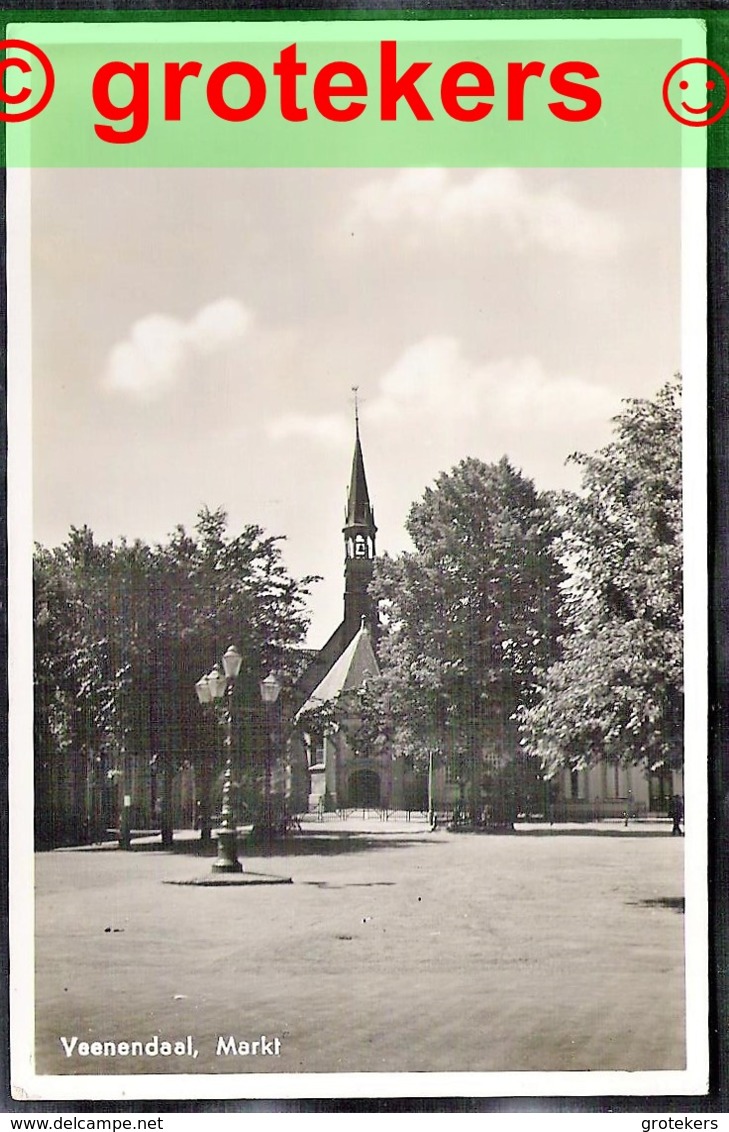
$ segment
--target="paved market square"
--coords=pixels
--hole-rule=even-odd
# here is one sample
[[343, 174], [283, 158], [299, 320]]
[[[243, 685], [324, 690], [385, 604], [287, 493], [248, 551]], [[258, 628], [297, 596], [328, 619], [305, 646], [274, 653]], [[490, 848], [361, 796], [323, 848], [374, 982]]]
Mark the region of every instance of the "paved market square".
[[[605, 822], [578, 826], [521, 825], [511, 834], [431, 832], [422, 816], [393, 815], [388, 821], [360, 815], [303, 822], [302, 832], [275, 846], [270, 857], [248, 846], [242, 856], [247, 872], [291, 878], [292, 884], [209, 887], [176, 883], [209, 877], [211, 861], [187, 835], [170, 853], [146, 841], [126, 853], [111, 847], [59, 850], [36, 855], [36, 1041], [38, 1074], [63, 1074], [678, 1070], [685, 1067], [683, 839], [670, 837], [670, 824]], [[158, 1052], [165, 1041], [177, 1052]]]

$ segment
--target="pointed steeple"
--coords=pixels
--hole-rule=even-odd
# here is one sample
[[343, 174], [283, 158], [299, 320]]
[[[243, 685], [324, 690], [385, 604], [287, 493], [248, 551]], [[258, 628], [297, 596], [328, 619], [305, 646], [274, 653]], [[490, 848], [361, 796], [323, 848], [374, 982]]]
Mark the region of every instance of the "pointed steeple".
[[358, 414], [356, 409], [355, 422], [355, 446], [345, 522], [347, 527], [363, 526], [376, 531], [373, 509], [370, 502], [360, 437]]
[[370, 501], [360, 437], [357, 392], [355, 387], [355, 443], [349, 492], [343, 532], [345, 543], [345, 591], [344, 612], [347, 635], [350, 640], [358, 630], [363, 617], [371, 624], [371, 606], [368, 589], [372, 576], [375, 553], [375, 538], [377, 531], [374, 518], [374, 512]]

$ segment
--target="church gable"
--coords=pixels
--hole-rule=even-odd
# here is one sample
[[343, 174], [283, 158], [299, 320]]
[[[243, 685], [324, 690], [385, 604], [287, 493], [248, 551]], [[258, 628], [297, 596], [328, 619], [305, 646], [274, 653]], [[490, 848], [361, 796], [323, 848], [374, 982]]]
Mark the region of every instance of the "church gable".
[[372, 647], [371, 638], [363, 619], [360, 630], [313, 691], [297, 715], [297, 719], [302, 720], [307, 712], [323, 704], [329, 703], [345, 693], [359, 690], [369, 678], [379, 675], [380, 670]]

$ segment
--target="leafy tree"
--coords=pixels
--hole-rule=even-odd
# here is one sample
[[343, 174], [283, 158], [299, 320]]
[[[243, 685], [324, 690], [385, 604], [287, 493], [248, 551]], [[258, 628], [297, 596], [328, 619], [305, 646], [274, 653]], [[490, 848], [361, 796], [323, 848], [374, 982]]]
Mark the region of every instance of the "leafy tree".
[[282, 561], [281, 539], [265, 535], [260, 526], [248, 525], [235, 537], [227, 536], [227, 518], [223, 510], [201, 511], [193, 536], [179, 526], [167, 545], [158, 548], [157, 561], [160, 573], [156, 606], [153, 664], [159, 695], [153, 734], [164, 739], [157, 757], [169, 775], [170, 753], [179, 752], [195, 764], [204, 797], [212, 780], [210, 750], [215, 741], [214, 712], [202, 712], [192, 690], [196, 681], [220, 657], [230, 643], [235, 643], [244, 658], [231, 703], [235, 722], [234, 755], [249, 790], [262, 775], [265, 761], [268, 725], [258, 691], [258, 680], [275, 667], [285, 679], [292, 659], [288, 647], [302, 640], [308, 625], [306, 601], [313, 578], [291, 579]]
[[500, 767], [514, 760], [519, 749], [514, 717], [517, 707], [529, 701], [535, 671], [555, 657], [558, 632], [559, 586], [564, 576], [554, 549], [556, 517], [550, 496], [538, 493], [533, 483], [503, 459], [492, 465], [466, 458], [449, 473], [443, 473], [411, 509], [407, 526], [416, 550], [378, 563], [374, 590], [384, 622], [380, 646], [386, 701], [398, 728], [400, 742], [416, 761], [432, 750], [449, 760], [459, 780], [469, 784], [471, 817], [479, 816], [487, 766]]
[[392, 741], [393, 731], [391, 718], [383, 697], [384, 683], [381, 676], [368, 676], [359, 688], [342, 694], [337, 705], [347, 736], [348, 743], [356, 757], [366, 758], [376, 756]]
[[682, 689], [682, 506], [680, 382], [674, 378], [651, 400], [630, 399], [614, 423], [614, 440], [595, 454], [572, 456], [583, 472], [582, 493], [564, 496], [564, 552], [572, 573], [565, 597], [564, 616], [569, 629], [562, 656], [544, 675], [537, 701], [521, 713], [524, 742], [551, 769], [564, 765], [579, 769], [603, 758], [626, 763], [644, 763], [651, 767], [682, 765], [683, 700]]
[[[232, 641], [242, 653], [245, 661], [235, 691], [235, 716], [239, 721], [236, 748], [260, 763], [267, 735], [256, 682], [274, 666], [286, 674], [289, 646], [301, 640], [308, 624], [306, 601], [312, 578], [290, 578], [281, 558], [280, 541], [251, 524], [235, 537], [228, 534], [225, 512], [202, 510], [193, 535], [178, 527], [164, 544], [152, 548], [142, 542], [96, 543], [89, 528], [72, 529], [66, 544], [53, 550], [37, 547], [34, 561], [35, 603], [36, 754], [40, 821], [49, 813], [58, 827], [69, 798], [52, 796], [60, 778], [56, 765], [61, 759], [72, 795], [81, 793], [96, 759], [103, 773], [123, 773], [129, 757], [148, 761], [156, 771], [157, 792], [164, 803], [169, 801], [171, 773], [178, 764], [192, 762], [205, 795], [215, 774], [215, 721], [201, 712], [193, 687]], [[80, 837], [82, 821], [79, 814], [64, 835]], [[169, 805], [163, 805], [163, 834], [170, 840]], [[39, 830], [40, 840], [56, 840], [58, 832]]]
[[60, 757], [64, 760], [65, 776], [71, 795], [84, 792], [91, 765], [100, 765], [102, 750], [108, 751], [113, 761], [123, 753], [132, 728], [128, 697], [130, 681], [130, 634], [118, 632], [123, 613], [115, 570], [120, 555], [129, 549], [117, 550], [110, 544], [95, 544], [91, 530], [72, 528], [66, 544], [50, 552], [38, 546], [34, 559], [35, 645], [35, 731], [38, 815], [40, 822], [53, 828], [39, 831], [41, 841], [82, 836], [85, 812], [73, 811], [62, 791], [54, 790], [59, 784], [55, 764]]

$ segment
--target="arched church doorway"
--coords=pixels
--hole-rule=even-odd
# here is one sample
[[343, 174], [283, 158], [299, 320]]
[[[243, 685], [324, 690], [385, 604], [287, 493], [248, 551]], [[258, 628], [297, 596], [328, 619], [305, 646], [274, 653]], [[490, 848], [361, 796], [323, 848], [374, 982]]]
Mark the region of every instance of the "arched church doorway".
[[348, 799], [349, 805], [353, 807], [365, 806], [380, 807], [381, 793], [380, 776], [372, 770], [362, 769], [352, 773], [349, 778]]

